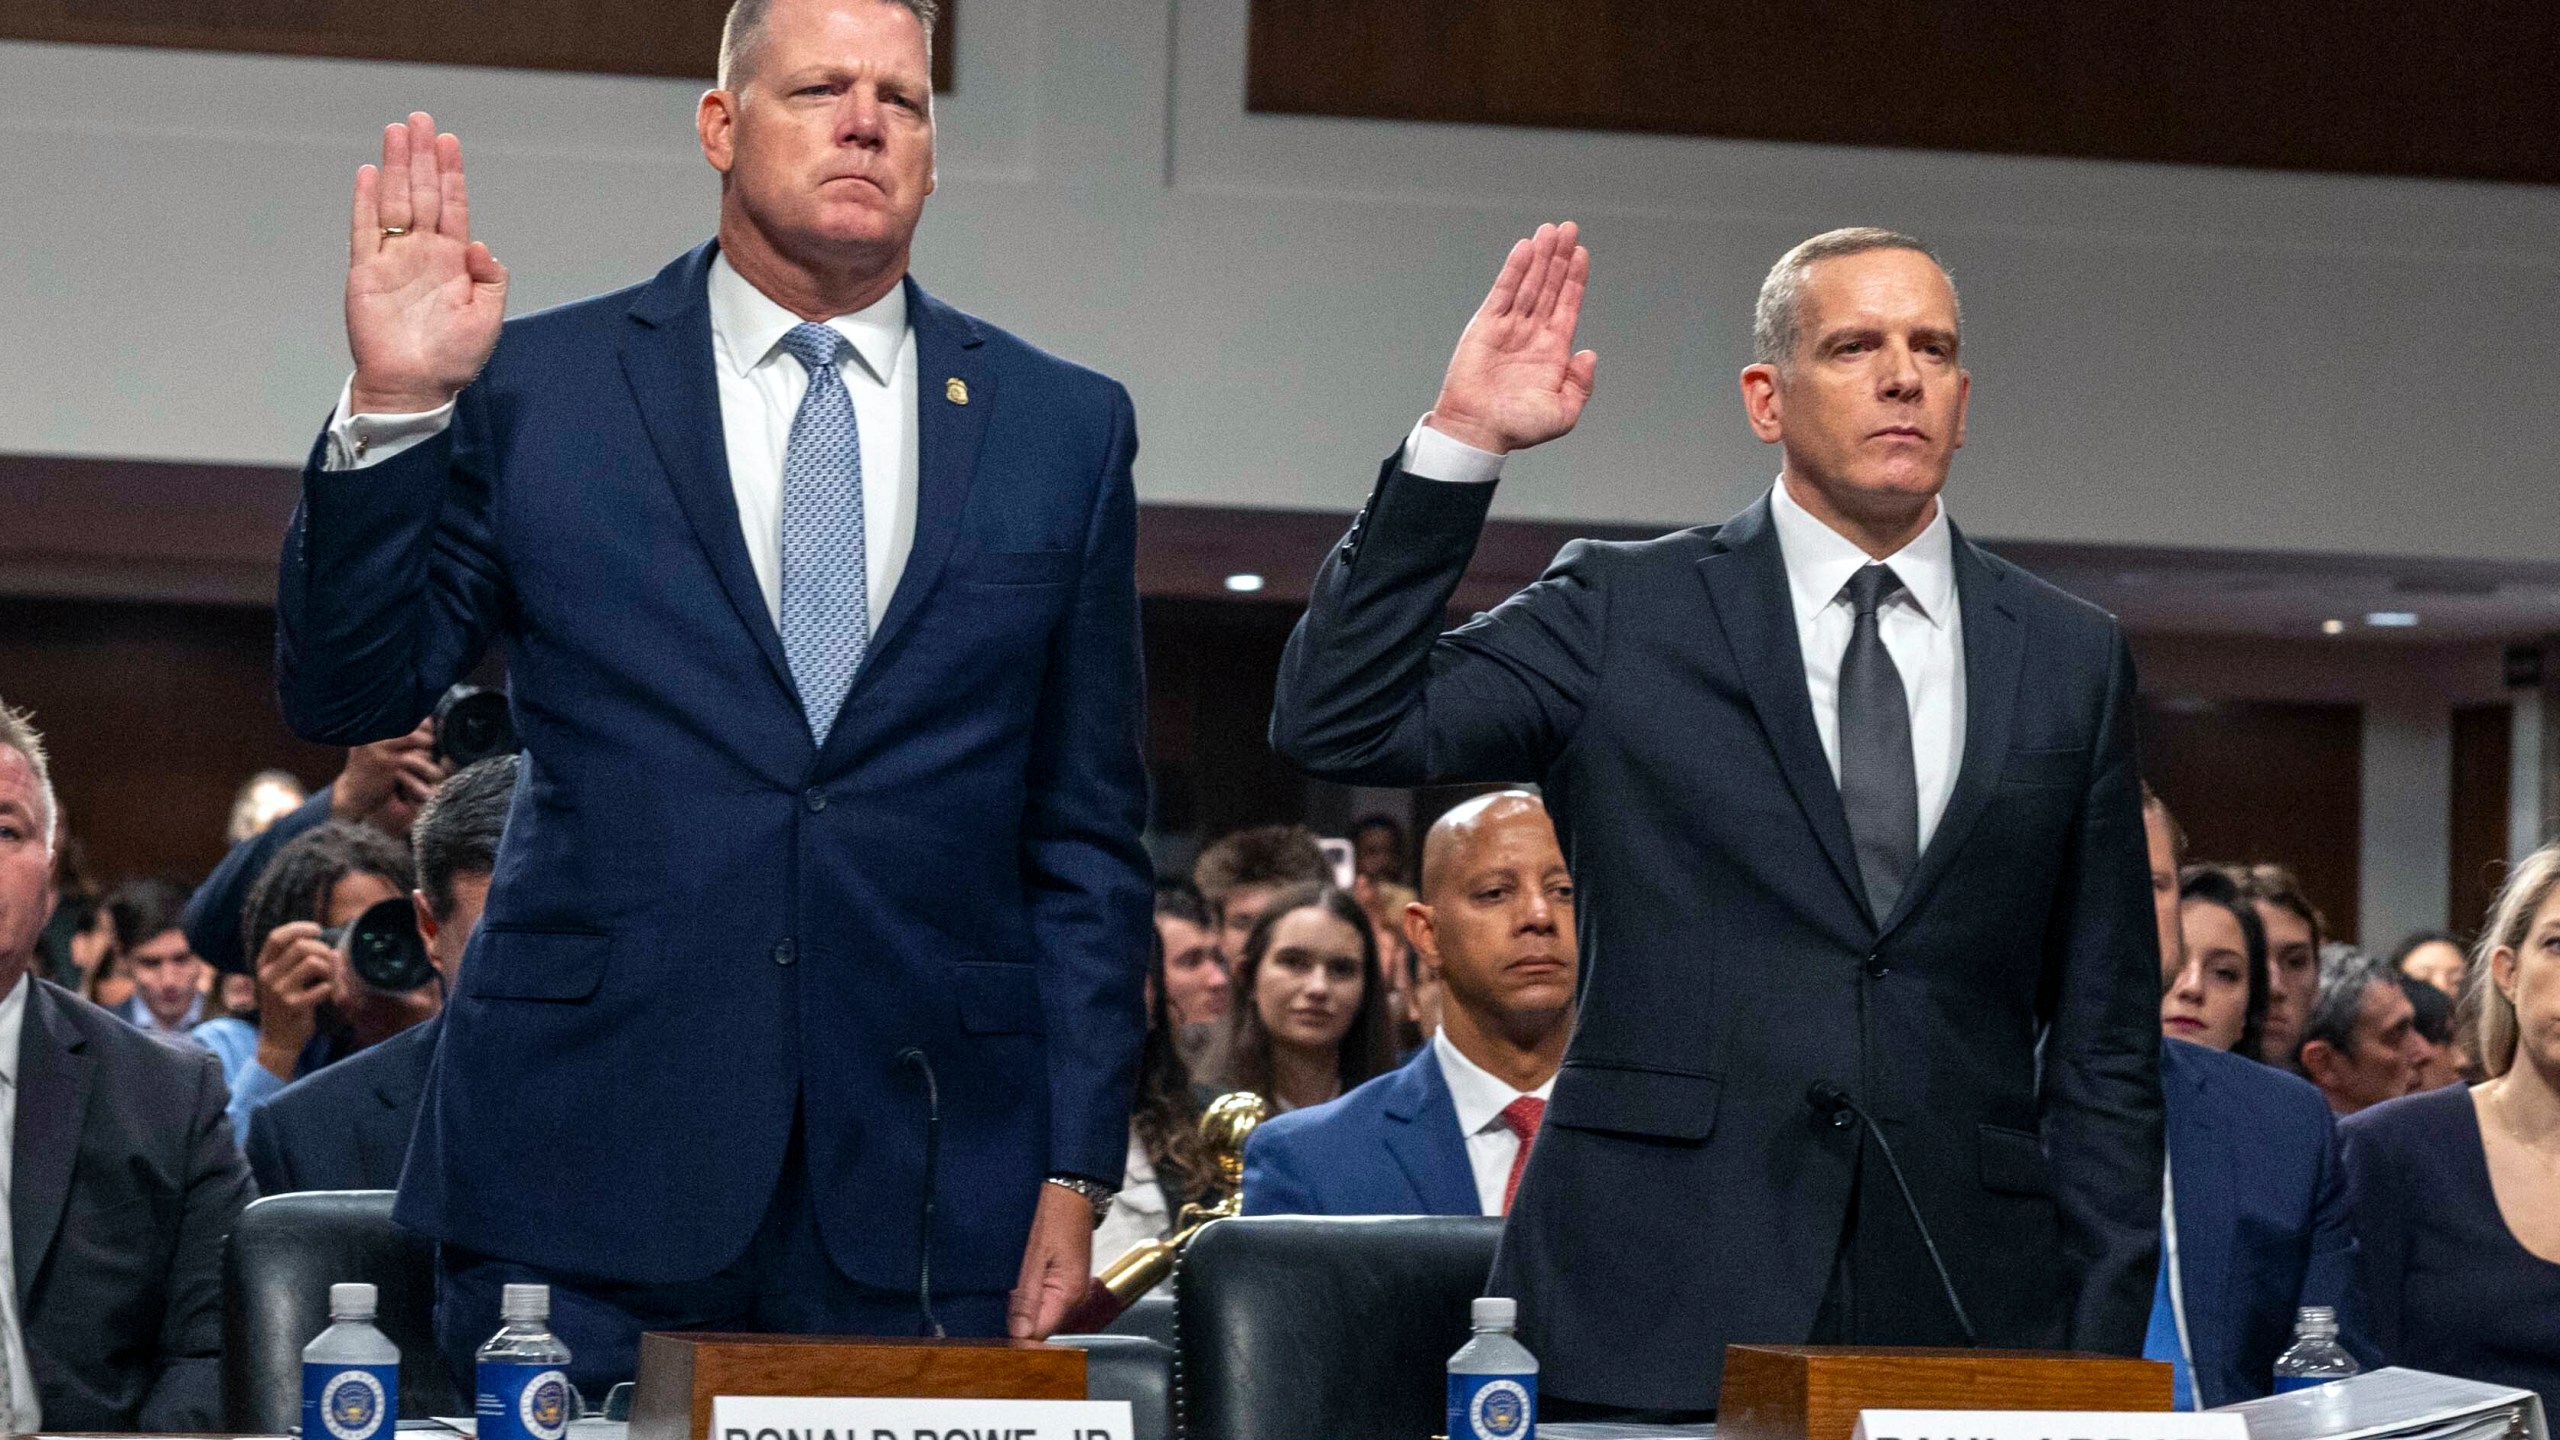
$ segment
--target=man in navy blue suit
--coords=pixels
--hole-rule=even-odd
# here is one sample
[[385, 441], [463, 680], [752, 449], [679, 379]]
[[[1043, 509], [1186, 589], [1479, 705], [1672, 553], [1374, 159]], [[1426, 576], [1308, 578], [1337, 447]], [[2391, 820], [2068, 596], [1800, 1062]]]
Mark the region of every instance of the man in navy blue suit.
[[1243, 1198], [1247, 1214], [1505, 1214], [1524, 1169], [1572, 1028], [1577, 967], [1572, 882], [1543, 803], [1530, 793], [1506, 791], [1468, 801], [1444, 815], [1425, 838], [1421, 898], [1406, 914], [1406, 933], [1444, 994], [1441, 1029], [1405, 1065], [1323, 1105], [1276, 1117], [1257, 1129], [1247, 1146]]
[[485, 911], [443, 1026], [396, 1215], [440, 1242], [439, 1343], [458, 1364], [494, 1329], [503, 1282], [546, 1281], [582, 1387], [629, 1376], [642, 1329], [1040, 1335], [1087, 1285], [1091, 1226], [1123, 1169], [1149, 923], [1134, 553], [1134, 415], [1124, 388], [935, 301], [907, 275], [912, 235], [935, 179], [929, 0], [740, 0], [696, 122], [720, 181], [718, 236], [637, 287], [501, 324], [508, 272], [471, 235], [459, 142], [416, 113], [357, 176], [345, 313], [355, 373], [310, 461], [281, 562], [278, 657], [284, 712], [307, 738], [353, 745], [408, 731], [494, 641], [503, 648], [523, 767]]
[[[2182, 1409], [2211, 1408], [2271, 1394], [2273, 1361], [2288, 1347], [2299, 1306], [2329, 1306], [2341, 1315], [2341, 1339], [2369, 1365], [2380, 1361], [2363, 1338], [2355, 1253], [2332, 1116], [2319, 1090], [2299, 1078], [2231, 1052], [2163, 1036], [2161, 1063], [2168, 1162], [2161, 1270], [2144, 1354], [2173, 1366], [2176, 1403]], [[2175, 987], [2186, 964], [2177, 882], [2182, 836], [2164, 804], [2145, 790], [2144, 817], [2158, 920], [2164, 990]], [[2253, 964], [2253, 986], [2264, 993], [2266, 964], [2262, 953]]]

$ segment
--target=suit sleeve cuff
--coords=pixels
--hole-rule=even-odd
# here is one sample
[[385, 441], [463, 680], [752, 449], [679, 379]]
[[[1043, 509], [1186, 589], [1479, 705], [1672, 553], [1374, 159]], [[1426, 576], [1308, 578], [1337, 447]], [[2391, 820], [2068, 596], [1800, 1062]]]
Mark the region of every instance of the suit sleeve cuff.
[[1499, 478], [1504, 456], [1459, 441], [1418, 420], [1407, 440], [1399, 460], [1399, 468], [1419, 478], [1454, 483], [1489, 483]]
[[327, 430], [325, 470], [332, 472], [357, 470], [381, 463], [443, 431], [450, 424], [455, 408], [452, 400], [431, 411], [408, 414], [354, 414], [350, 412], [352, 379], [350, 374]]

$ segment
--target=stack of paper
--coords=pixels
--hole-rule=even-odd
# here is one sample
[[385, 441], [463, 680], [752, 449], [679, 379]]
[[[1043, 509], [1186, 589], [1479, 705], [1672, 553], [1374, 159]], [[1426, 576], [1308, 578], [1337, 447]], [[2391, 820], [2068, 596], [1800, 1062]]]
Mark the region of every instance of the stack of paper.
[[2401, 1368], [2387, 1368], [2364, 1375], [2219, 1409], [2244, 1417], [2253, 1440], [2551, 1440], [2540, 1397], [2534, 1392]]

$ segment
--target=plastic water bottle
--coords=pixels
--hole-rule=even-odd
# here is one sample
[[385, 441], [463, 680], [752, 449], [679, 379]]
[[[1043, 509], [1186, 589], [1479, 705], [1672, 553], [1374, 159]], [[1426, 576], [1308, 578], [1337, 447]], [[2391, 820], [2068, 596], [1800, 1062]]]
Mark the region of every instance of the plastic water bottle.
[[579, 1407], [566, 1373], [571, 1351], [548, 1330], [549, 1286], [538, 1284], [507, 1284], [502, 1289], [501, 1328], [476, 1354], [475, 1421], [478, 1440], [561, 1440]]
[[1517, 1301], [1503, 1297], [1483, 1297], [1473, 1300], [1470, 1313], [1474, 1336], [1448, 1360], [1446, 1432], [1447, 1440], [1534, 1440], [1538, 1367], [1537, 1359], [1515, 1338]]
[[2273, 1371], [2274, 1392], [2283, 1393], [2312, 1387], [2361, 1374], [2361, 1366], [2337, 1340], [2338, 1324], [2334, 1308], [2325, 1306], [2304, 1306], [2298, 1312], [2294, 1343], [2276, 1360]]
[[382, 1440], [392, 1434], [398, 1413], [399, 1350], [372, 1324], [377, 1312], [377, 1288], [369, 1283], [340, 1283], [330, 1286], [331, 1325], [303, 1349], [302, 1433], [306, 1440]]

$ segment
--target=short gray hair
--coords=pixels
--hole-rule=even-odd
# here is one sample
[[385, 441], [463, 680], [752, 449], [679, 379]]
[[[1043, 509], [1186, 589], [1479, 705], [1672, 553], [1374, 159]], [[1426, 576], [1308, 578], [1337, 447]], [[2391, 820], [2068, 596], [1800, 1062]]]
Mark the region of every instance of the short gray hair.
[[[1780, 258], [1765, 277], [1755, 304], [1753, 336], [1754, 363], [1783, 366], [1792, 360], [1802, 339], [1801, 311], [1803, 286], [1811, 267], [1820, 261], [1884, 249], [1910, 250], [1929, 259], [1948, 275], [1951, 293], [1954, 289], [1952, 273], [1924, 241], [1909, 235], [1876, 227], [1851, 227], [1832, 230], [1803, 241]], [[1957, 302], [1958, 324], [1961, 328], [1961, 298]]]
[[0, 747], [15, 750], [26, 759], [36, 779], [42, 806], [39, 818], [43, 828], [41, 839], [48, 852], [52, 849], [58, 808], [49, 773], [48, 757], [41, 734], [34, 728], [31, 715], [0, 702]]
[[[734, 0], [723, 26], [717, 65], [716, 86], [723, 90], [734, 90], [734, 80], [762, 39], [772, 0]], [[934, 32], [940, 10], [940, 0], [878, 0], [905, 8], [915, 15], [923, 28], [927, 55], [930, 62]]]
[[2396, 984], [2396, 977], [2382, 960], [2353, 945], [2331, 941], [2320, 947], [2318, 988], [2303, 1030], [2301, 1045], [2323, 1040], [2342, 1055], [2351, 1051], [2365, 996], [2370, 986]]

